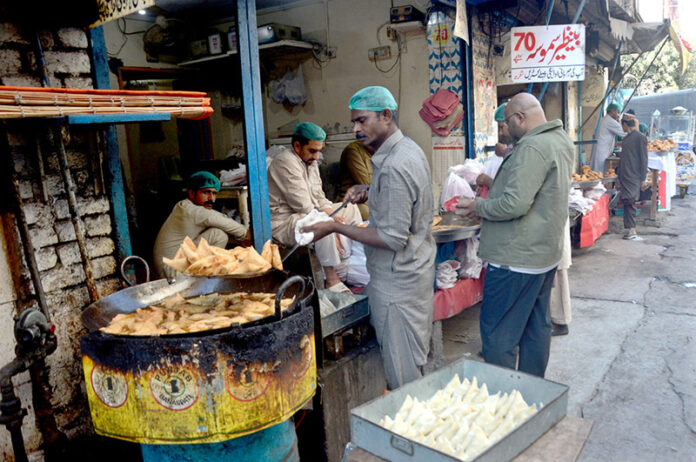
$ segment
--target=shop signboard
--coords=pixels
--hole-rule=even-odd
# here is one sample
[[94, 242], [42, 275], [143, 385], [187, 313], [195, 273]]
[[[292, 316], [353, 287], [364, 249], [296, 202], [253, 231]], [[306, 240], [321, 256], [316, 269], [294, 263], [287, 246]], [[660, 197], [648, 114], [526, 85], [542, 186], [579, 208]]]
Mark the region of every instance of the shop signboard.
[[139, 10], [147, 8], [155, 5], [155, 0], [95, 0], [96, 2], [98, 16], [95, 22], [90, 25], [90, 27], [95, 27], [110, 21], [116, 19], [126, 16]]
[[581, 24], [522, 27], [511, 28], [511, 78], [515, 83], [538, 82], [571, 81], [582, 81], [585, 77], [585, 27]]

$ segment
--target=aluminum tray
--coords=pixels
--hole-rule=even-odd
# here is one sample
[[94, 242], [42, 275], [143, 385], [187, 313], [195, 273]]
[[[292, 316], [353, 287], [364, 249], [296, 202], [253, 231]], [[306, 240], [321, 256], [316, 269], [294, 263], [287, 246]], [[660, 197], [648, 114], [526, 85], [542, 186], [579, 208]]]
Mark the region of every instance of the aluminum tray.
[[470, 226], [454, 227], [442, 230], [437, 230], [437, 227], [433, 229], [432, 234], [436, 243], [443, 243], [467, 239], [475, 236], [480, 229], [480, 225]]
[[601, 180], [592, 180], [590, 181], [572, 181], [572, 187], [574, 187], [584, 189], [589, 189], [594, 187], [600, 184]]
[[394, 462], [406, 461], [450, 462], [460, 460], [396, 434], [379, 426], [378, 422], [386, 415], [395, 416], [408, 394], [420, 400], [427, 400], [438, 390], [444, 388], [457, 372], [460, 379], [477, 377], [479, 384], [485, 383], [491, 395], [499, 391], [508, 393], [515, 389], [519, 390], [527, 403], [543, 403], [544, 407], [535, 415], [477, 457], [476, 461], [496, 462], [512, 459], [529, 446], [566, 415], [568, 396], [568, 386], [553, 382], [523, 373], [472, 360], [460, 360], [434, 373], [351, 410], [351, 440], [357, 446], [387, 460]]
[[370, 314], [368, 303], [368, 297], [364, 295], [339, 293], [324, 289], [318, 291], [319, 296], [323, 294], [333, 303], [346, 304], [346, 305], [325, 317], [321, 317], [321, 323], [322, 337], [325, 338], [338, 331], [354, 324], [366, 317]]

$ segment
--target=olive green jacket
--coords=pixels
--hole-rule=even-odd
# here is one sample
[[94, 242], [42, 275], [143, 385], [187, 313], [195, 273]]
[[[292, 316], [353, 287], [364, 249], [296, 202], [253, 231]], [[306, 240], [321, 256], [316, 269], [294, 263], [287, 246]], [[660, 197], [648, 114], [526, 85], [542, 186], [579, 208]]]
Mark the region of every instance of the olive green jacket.
[[563, 129], [561, 120], [553, 120], [528, 131], [515, 145], [509, 156], [504, 160], [492, 185], [487, 199], [478, 199], [476, 206], [476, 214], [483, 218], [479, 254], [482, 259], [501, 265], [528, 268], [544, 268], [561, 261], [564, 226], [568, 217], [568, 200], [574, 156], [573, 143]]

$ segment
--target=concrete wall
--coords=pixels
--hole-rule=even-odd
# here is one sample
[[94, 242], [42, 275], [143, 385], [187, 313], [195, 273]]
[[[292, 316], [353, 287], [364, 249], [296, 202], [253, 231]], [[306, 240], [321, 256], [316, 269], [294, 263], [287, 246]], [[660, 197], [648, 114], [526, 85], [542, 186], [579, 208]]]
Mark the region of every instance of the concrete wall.
[[[69, 213], [66, 193], [56, 154], [58, 148], [41, 136], [41, 130], [20, 120], [7, 124], [8, 136], [0, 145], [9, 145], [9, 152], [0, 152], [1, 156], [9, 157], [20, 186], [20, 193], [43, 286], [58, 339], [58, 349], [46, 360], [49, 367], [53, 412], [59, 428], [71, 439], [91, 432], [91, 427], [80, 360], [79, 339], [85, 332], [79, 320], [81, 309], [89, 303], [85, 280], [85, 275]], [[97, 145], [91, 144], [92, 128], [72, 128], [65, 135], [68, 164], [76, 185], [79, 211], [86, 227], [87, 239], [86, 244], [101, 296], [107, 295], [119, 288], [116, 272], [115, 246], [111, 236], [112, 230], [109, 198], [100, 179]], [[91, 66], [87, 35], [79, 28], [40, 31], [49, 76], [53, 87], [92, 88]], [[31, 42], [33, 35], [8, 23], [0, 23], [0, 84], [40, 86], [39, 73]], [[23, 266], [8, 268], [4, 244], [0, 260], [0, 364], [7, 362], [13, 355], [14, 337], [11, 333], [15, 308], [15, 293], [28, 293], [31, 289], [18, 290], [7, 277], [8, 272], [21, 273], [22, 284], [30, 284], [27, 269]], [[31, 413], [25, 424], [25, 440], [29, 451], [37, 450], [40, 440]], [[24, 407], [31, 407], [28, 379], [26, 374], [14, 379]], [[0, 459], [9, 460], [9, 434], [3, 427], [0, 431]], [[37, 159], [36, 140], [42, 139], [42, 159]], [[39, 176], [38, 162], [44, 163], [45, 176]], [[13, 227], [13, 222], [3, 221], [2, 227]], [[45, 187], [49, 199], [45, 200], [42, 191]], [[23, 299], [22, 305], [31, 304]]]
[[[389, 20], [390, 0], [333, 0], [328, 2], [328, 41], [332, 47], [336, 47], [336, 58], [321, 67], [312, 59], [302, 63], [308, 99], [305, 105], [289, 110], [265, 97], [265, 125], [269, 136], [275, 136], [279, 127], [295, 119], [302, 121], [312, 121], [322, 126], [339, 124], [341, 132], [350, 127], [349, 99], [360, 88], [371, 85], [385, 86], [391, 91], [399, 104], [399, 124], [404, 133], [416, 141], [431, 159], [431, 131], [418, 114], [423, 100], [429, 96], [429, 86], [427, 44], [424, 31], [407, 34], [406, 49], [402, 52], [400, 64], [387, 74], [382, 74], [368, 58], [368, 49], [382, 45], [390, 45], [392, 57], [397, 55], [397, 44], [386, 37], [386, 28], [378, 29]], [[326, 43], [327, 15], [324, 4], [318, 3], [258, 16], [259, 24], [278, 22], [302, 27], [302, 35]], [[394, 63], [394, 58], [378, 62], [380, 68], [387, 69]], [[403, 1], [396, 1], [394, 5], [410, 3]]]

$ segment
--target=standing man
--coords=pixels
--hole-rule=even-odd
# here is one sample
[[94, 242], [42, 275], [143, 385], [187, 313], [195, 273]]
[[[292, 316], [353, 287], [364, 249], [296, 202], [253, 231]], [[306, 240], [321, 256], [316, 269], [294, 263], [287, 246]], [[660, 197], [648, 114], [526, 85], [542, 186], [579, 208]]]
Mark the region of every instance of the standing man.
[[503, 163], [493, 184], [488, 199], [460, 199], [457, 212], [463, 215], [476, 215], [483, 218], [479, 253], [482, 259], [488, 261], [480, 319], [483, 358], [488, 362], [543, 377], [548, 362], [551, 332], [551, 321], [549, 311], [549, 297], [555, 273], [562, 256], [563, 238], [562, 234], [568, 217], [568, 197], [574, 152], [573, 143], [564, 131], [560, 120], [547, 122], [542, 107], [536, 98], [528, 93], [520, 93], [511, 99], [505, 109], [505, 118], [510, 136], [515, 143], [513, 150]]
[[624, 118], [621, 122], [621, 126], [627, 133], [623, 140], [618, 173], [620, 185], [620, 196], [624, 210], [623, 218], [625, 231], [624, 239], [633, 240], [638, 238], [635, 222], [636, 215], [635, 202], [639, 197], [640, 190], [647, 187], [646, 181], [648, 157], [647, 150], [647, 138], [636, 129], [636, 120]]
[[[286, 150], [278, 154], [268, 168], [268, 182], [272, 232], [273, 238], [285, 246], [291, 247], [296, 244], [295, 233], [295, 224], [314, 209], [330, 215], [341, 204], [334, 204], [325, 196], [317, 162], [324, 144], [326, 134], [322, 128], [311, 122], [302, 122], [296, 125], [292, 138], [292, 151]], [[335, 267], [341, 263], [341, 257], [335, 236], [329, 236], [315, 244], [315, 252], [324, 272], [326, 288], [334, 292], [351, 292], [341, 281]], [[350, 204], [335, 216], [333, 220], [357, 224], [362, 221], [357, 206]]]
[[346, 193], [346, 201], [363, 202], [369, 198], [370, 208], [370, 227], [363, 228], [332, 222], [318, 223], [305, 229], [315, 233], [315, 239], [336, 232], [365, 244], [368, 270], [371, 278], [366, 290], [371, 310], [371, 319], [381, 351], [389, 389], [395, 389], [422, 376], [421, 367], [426, 364], [432, 330], [435, 245], [431, 232], [433, 205], [430, 168], [423, 151], [413, 140], [404, 136], [397, 126], [397, 104], [390, 92], [384, 87], [367, 87], [357, 92], [350, 100], [351, 118], [356, 138], [375, 152], [372, 156], [373, 175], [371, 185], [356, 185]]
[[479, 175], [476, 180], [477, 185], [481, 187], [485, 186], [489, 190], [493, 181], [505, 157], [510, 153], [512, 148], [504, 113], [507, 102], [499, 106], [494, 113], [494, 118], [497, 123], [498, 131], [498, 141], [495, 146], [495, 155], [486, 160], [484, 164], [484, 172]]
[[188, 178], [188, 198], [177, 203], [161, 228], [156, 239], [153, 252], [155, 273], [161, 278], [165, 277], [172, 278], [177, 274], [173, 269], [163, 264], [162, 257], [172, 259], [176, 253], [180, 245], [188, 235], [197, 245], [201, 238], [205, 238], [210, 245], [225, 248], [230, 236], [244, 245], [251, 245], [251, 232], [234, 220], [219, 212], [212, 209], [217, 193], [220, 189], [220, 182], [216, 176], [206, 171], [199, 171]]
[[612, 154], [616, 136], [625, 137], [626, 133], [622, 129], [619, 119], [621, 108], [618, 104], [612, 103], [607, 108], [607, 112], [600, 123], [597, 139], [597, 144], [593, 146], [591, 157], [590, 166], [593, 171], [604, 173], [606, 172], [605, 161]]

